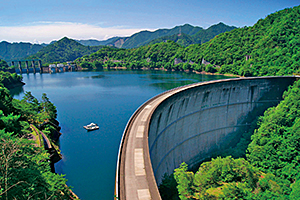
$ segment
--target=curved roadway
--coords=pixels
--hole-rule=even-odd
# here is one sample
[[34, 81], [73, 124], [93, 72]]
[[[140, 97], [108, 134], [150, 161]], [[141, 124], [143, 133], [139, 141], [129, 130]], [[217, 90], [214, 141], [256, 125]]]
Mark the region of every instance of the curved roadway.
[[234, 80], [232, 79], [227, 79], [223, 80], [220, 80], [197, 83], [180, 87], [167, 91], [156, 96], [146, 102], [140, 107], [136, 111], [132, 116], [127, 125], [124, 131], [119, 150], [119, 154], [117, 166], [115, 190], [115, 196], [122, 200], [136, 200], [161, 199], [154, 176], [149, 153], [148, 138], [148, 128], [151, 116], [158, 105], [167, 98], [174, 94], [190, 88], [214, 82]]

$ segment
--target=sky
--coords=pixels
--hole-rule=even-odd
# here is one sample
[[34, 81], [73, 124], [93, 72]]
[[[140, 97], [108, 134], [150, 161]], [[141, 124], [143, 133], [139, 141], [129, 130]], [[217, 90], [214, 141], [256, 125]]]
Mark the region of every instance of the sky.
[[104, 40], [116, 36], [129, 36], [137, 32], [144, 30], [153, 31], [162, 28], [172, 28], [179, 25], [189, 24], [206, 28], [214, 24], [222, 22], [228, 25], [237, 27], [252, 26], [259, 20], [274, 12], [299, 5], [300, 0], [125, 0], [19, 0], [0, 0], [0, 41], [17, 42], [46, 43], [65, 37], [76, 39], [91, 39]]

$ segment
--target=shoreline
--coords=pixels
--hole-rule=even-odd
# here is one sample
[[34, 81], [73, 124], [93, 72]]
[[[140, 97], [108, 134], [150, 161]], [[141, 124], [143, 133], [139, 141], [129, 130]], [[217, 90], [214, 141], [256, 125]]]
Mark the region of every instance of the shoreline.
[[8, 89], [13, 89], [17, 87], [24, 86], [25, 84], [25, 83], [21, 81], [19, 82], [7, 84], [3, 83], [4, 87], [6, 87]]
[[[177, 70], [171, 69], [173, 70], [169, 70], [162, 68], [144, 68], [146, 67], [140, 68], [134, 68], [132, 69], [124, 67], [104, 67], [101, 69], [91, 69], [94, 70], [104, 70], [104, 69], [108, 70], [112, 69], [113, 70], [140, 70], [147, 71], [151, 70], [156, 71], [176, 71], [181, 72], [192, 73], [206, 75], [218, 75], [231, 77], [235, 77], [240, 78], [245, 76], [243, 76], [232, 74], [224, 74], [212, 73], [204, 71], [198, 72], [200, 71], [192, 70]], [[79, 70], [76, 71], [85, 71], [92, 70], [87, 68], [86, 68], [82, 68]]]

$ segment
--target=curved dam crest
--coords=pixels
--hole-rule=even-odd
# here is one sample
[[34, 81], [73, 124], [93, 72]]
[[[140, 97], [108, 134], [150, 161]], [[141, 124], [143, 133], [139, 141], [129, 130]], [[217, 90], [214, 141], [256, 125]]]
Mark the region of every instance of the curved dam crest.
[[197, 164], [205, 159], [217, 154], [222, 151], [235, 146], [240, 140], [242, 133], [248, 130], [251, 123], [257, 116], [262, 115], [267, 108], [277, 105], [282, 99], [282, 94], [298, 77], [258, 77], [256, 78], [240, 78], [228, 79], [198, 83], [173, 89], [157, 96], [151, 99], [144, 104], [137, 110], [129, 121], [124, 133], [120, 148], [118, 161], [116, 183], [116, 196], [120, 199], [161, 199], [156, 184], [160, 184], [165, 173], [170, 174], [184, 161], [190, 166]]

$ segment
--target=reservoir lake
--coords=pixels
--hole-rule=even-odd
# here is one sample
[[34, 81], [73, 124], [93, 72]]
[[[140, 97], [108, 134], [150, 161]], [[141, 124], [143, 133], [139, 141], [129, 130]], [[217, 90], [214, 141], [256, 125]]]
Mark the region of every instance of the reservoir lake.
[[[23, 82], [27, 84], [21, 88], [16, 88], [10, 91], [15, 98], [22, 99], [25, 91], [31, 91], [35, 97], [41, 100], [42, 93], [46, 93], [58, 110], [58, 119], [61, 127], [60, 148], [63, 156], [62, 160], [55, 164], [56, 172], [60, 174], [64, 174], [68, 180], [67, 184], [72, 187], [74, 192], [83, 200], [112, 200], [114, 196], [114, 188], [117, 157], [120, 141], [125, 127], [129, 119], [136, 109], [147, 100], [156, 95], [170, 89], [184, 85], [204, 81], [228, 78], [228, 77], [217, 75], [205, 75], [192, 73], [178, 72], [152, 71], [109, 70], [107, 71], [93, 71], [71, 72], [48, 74], [23, 74]], [[96, 123], [101, 127], [97, 130], [88, 132], [82, 127], [92, 122]]]

